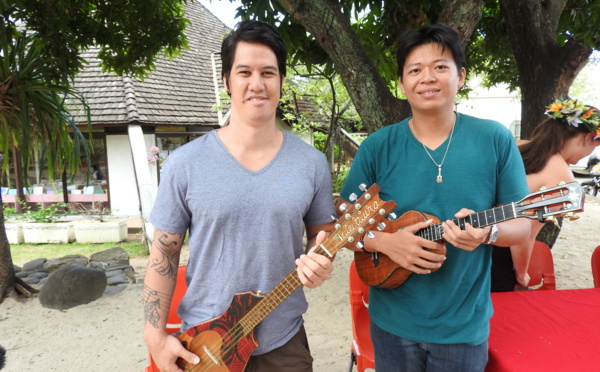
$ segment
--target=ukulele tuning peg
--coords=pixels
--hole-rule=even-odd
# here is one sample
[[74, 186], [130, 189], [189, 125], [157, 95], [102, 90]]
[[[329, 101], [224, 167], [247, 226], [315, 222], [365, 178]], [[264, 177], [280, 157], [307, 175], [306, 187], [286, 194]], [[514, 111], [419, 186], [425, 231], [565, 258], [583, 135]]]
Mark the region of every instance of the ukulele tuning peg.
[[336, 214], [332, 214], [330, 217], [332, 221], [337, 221], [338, 219], [337, 215]]
[[367, 234], [367, 236], [369, 239], [373, 239], [375, 236], [375, 234], [371, 231], [370, 230]]
[[377, 226], [378, 230], [382, 231], [387, 225], [383, 222], [379, 222]]
[[376, 220], [374, 218], [370, 218], [368, 222], [370, 223], [368, 224], [375, 224]]
[[365, 190], [366, 192], [367, 188], [366, 184], [362, 183], [359, 185], [359, 189], [364, 192]]
[[388, 217], [389, 220], [394, 221], [398, 218], [396, 214], [392, 212], [392, 213], [389, 214]]
[[342, 203], [339, 207], [338, 209], [342, 212], [346, 211], [347, 207], [348, 207], [346, 203]]
[[358, 241], [356, 245], [357, 248], [361, 250], [364, 248], [364, 243], [361, 239], [361, 241]]
[[349, 214], [349, 213], [345, 215], [345, 218], [348, 220], [352, 217], [351, 214]]
[[354, 202], [358, 199], [357, 194], [353, 193], [349, 195], [349, 201]]

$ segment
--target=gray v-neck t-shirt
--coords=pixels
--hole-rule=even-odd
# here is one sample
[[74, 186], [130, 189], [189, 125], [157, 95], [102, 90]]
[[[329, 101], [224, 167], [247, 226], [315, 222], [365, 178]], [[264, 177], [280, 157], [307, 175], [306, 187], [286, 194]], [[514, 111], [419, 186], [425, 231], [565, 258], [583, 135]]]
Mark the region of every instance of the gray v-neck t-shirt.
[[[184, 322], [183, 329], [221, 315], [227, 310], [235, 293], [247, 291], [261, 291], [266, 294], [296, 268], [294, 261], [304, 252], [303, 237], [306, 225], [319, 225], [330, 222], [330, 216], [334, 213], [330, 174], [325, 155], [285, 130], [282, 146], [274, 159], [259, 171], [253, 172], [241, 165], [228, 151], [219, 138], [215, 130], [181, 147], [172, 153], [163, 165], [158, 193], [151, 215], [151, 221], [158, 229], [171, 233], [183, 233], [189, 229], [190, 258], [186, 275], [188, 290], [179, 307], [179, 314]], [[259, 346], [253, 354], [261, 354], [283, 345], [299, 330], [307, 303], [302, 289], [294, 292], [256, 327], [256, 334]]]

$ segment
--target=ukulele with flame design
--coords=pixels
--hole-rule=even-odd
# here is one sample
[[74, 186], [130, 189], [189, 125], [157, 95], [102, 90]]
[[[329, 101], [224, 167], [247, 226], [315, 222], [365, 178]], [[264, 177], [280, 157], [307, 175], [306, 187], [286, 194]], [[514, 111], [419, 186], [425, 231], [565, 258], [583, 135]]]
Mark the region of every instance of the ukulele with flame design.
[[[177, 337], [187, 349], [200, 357], [200, 363], [196, 365], [189, 364], [180, 358], [176, 363], [186, 371], [205, 372], [239, 372], [243, 371], [253, 350], [259, 345], [254, 336], [254, 328], [292, 293], [302, 285], [295, 269], [266, 295], [249, 291], [236, 294], [228, 310], [222, 316], [194, 325]], [[347, 206], [341, 208], [343, 213], [335, 225], [335, 229], [314, 252], [332, 259], [339, 249], [345, 245], [362, 239], [366, 232], [379, 224], [397, 205], [392, 201], [384, 202], [377, 196], [380, 189], [375, 183], [352, 205], [346, 210]], [[361, 184], [361, 190], [366, 190], [365, 186]], [[356, 196], [349, 198], [354, 202]]]

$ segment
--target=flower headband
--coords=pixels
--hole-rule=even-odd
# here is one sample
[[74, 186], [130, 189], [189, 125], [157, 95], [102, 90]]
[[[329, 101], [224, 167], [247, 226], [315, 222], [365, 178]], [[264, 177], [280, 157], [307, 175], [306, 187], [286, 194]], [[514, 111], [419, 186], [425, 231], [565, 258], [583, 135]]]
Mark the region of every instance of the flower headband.
[[593, 140], [600, 139], [600, 116], [595, 108], [587, 106], [576, 100], [559, 100], [546, 107], [545, 114], [555, 119], [577, 128], [581, 124], [592, 133], [596, 134]]

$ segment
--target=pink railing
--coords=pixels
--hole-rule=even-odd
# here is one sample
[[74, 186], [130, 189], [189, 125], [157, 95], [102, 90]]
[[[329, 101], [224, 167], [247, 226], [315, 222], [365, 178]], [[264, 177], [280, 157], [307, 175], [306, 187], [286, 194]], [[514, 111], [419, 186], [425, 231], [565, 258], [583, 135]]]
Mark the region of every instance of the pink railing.
[[[106, 204], [108, 201], [108, 194], [68, 194], [68, 201], [71, 206], [77, 203], [92, 203], [92, 208], [96, 208], [96, 203], [102, 203]], [[63, 202], [64, 198], [63, 194], [30, 194], [25, 195], [26, 203], [40, 203], [44, 209], [51, 204]], [[14, 206], [16, 198], [16, 195], [3, 194], [2, 197], [2, 203], [12, 204]]]

